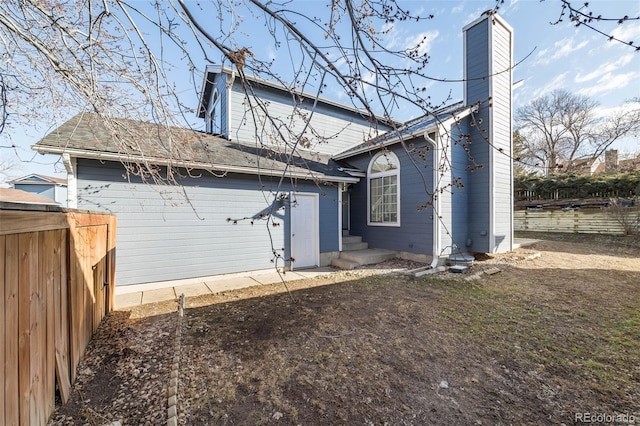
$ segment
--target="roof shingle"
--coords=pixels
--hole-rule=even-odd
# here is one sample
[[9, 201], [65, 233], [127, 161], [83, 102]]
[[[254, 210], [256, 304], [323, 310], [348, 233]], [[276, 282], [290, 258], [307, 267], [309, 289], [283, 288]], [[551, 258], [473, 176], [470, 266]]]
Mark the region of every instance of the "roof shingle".
[[333, 181], [354, 180], [351, 176], [340, 170], [341, 164], [333, 160], [329, 156], [296, 149], [293, 153], [291, 147], [267, 147], [254, 144], [237, 143], [215, 136], [191, 129], [173, 127], [167, 128], [153, 123], [136, 121], [125, 119], [113, 119], [105, 122], [97, 114], [81, 113], [60, 126], [34, 145], [34, 149], [41, 153], [63, 154], [67, 153], [75, 157], [120, 161], [124, 163], [142, 163], [218, 171], [231, 171], [254, 174], [281, 174], [285, 172], [302, 178]]

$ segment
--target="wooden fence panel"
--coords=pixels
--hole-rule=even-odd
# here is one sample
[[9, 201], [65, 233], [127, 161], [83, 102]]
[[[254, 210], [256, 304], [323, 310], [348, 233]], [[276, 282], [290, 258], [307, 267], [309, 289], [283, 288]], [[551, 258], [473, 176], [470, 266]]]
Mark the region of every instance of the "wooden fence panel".
[[112, 306], [112, 297], [115, 274], [115, 217], [99, 214], [0, 210], [0, 366], [0, 425], [45, 425], [55, 406], [56, 378], [62, 401], [68, 401], [71, 383], [75, 378], [77, 366], [92, 335]]
[[[6, 342], [5, 333], [5, 322], [6, 320], [4, 316], [5, 308], [5, 263], [0, 261], [0, 383], [4, 387], [5, 379], [5, 340]], [[0, 391], [0, 422], [4, 424], [5, 416], [5, 403], [4, 392]], [[1, 235], [0, 236], [0, 259], [5, 259], [5, 245], [6, 237]]]
[[19, 234], [5, 235], [5, 308], [4, 312], [5, 334], [5, 380], [4, 385], [5, 417], [4, 425], [11, 426], [19, 424], [19, 409], [20, 403], [18, 367], [19, 353], [19, 312], [18, 308], [19, 294], [18, 288], [19, 280]]
[[20, 424], [28, 425], [32, 423], [30, 419], [30, 386], [31, 382], [30, 363], [31, 341], [30, 337], [31, 317], [30, 312], [36, 308], [31, 303], [31, 283], [37, 281], [37, 276], [32, 276], [32, 270], [37, 261], [37, 253], [33, 243], [34, 233], [23, 233], [19, 235], [19, 261], [18, 266], [19, 270], [18, 293], [18, 322], [19, 326], [18, 357], [18, 372], [20, 403], [19, 411], [20, 419]]
[[[519, 210], [514, 212], [514, 230], [520, 231], [558, 232], [577, 233], [596, 233], [616, 235], [623, 235], [625, 232], [624, 228], [614, 215], [604, 210], [545, 210], [541, 211]], [[639, 214], [639, 212], [630, 210], [624, 214], [631, 220]]]
[[70, 379], [70, 366], [69, 353], [70, 349], [69, 340], [68, 277], [68, 251], [66, 250], [68, 243], [68, 231], [59, 229], [58, 233], [56, 249], [58, 253], [57, 260], [60, 267], [59, 273], [55, 274], [54, 279], [54, 337], [56, 372], [60, 394], [63, 403], [67, 403], [71, 384]]

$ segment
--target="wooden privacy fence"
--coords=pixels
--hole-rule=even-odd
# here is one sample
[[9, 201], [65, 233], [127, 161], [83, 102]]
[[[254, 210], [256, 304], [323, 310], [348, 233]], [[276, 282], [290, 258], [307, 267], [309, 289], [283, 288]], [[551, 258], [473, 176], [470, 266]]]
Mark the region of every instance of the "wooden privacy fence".
[[617, 235], [625, 235], [625, 228], [623, 223], [640, 223], [638, 217], [639, 213], [637, 209], [630, 209], [626, 212], [612, 212], [602, 209], [586, 209], [582, 210], [520, 210], [514, 211], [514, 230], [520, 231], [558, 232], [577, 233], [595, 233]]
[[2, 209], [0, 213], [0, 382], [0, 425], [45, 425], [55, 406], [56, 383], [63, 402], [67, 402], [71, 384], [75, 380], [77, 366], [92, 335], [106, 313], [112, 310], [115, 268], [115, 240], [116, 218], [110, 215], [61, 211], [27, 211]]

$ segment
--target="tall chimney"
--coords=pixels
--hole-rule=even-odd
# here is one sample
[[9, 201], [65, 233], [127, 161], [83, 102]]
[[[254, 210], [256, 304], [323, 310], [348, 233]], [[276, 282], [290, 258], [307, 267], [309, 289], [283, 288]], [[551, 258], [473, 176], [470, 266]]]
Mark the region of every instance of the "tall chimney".
[[605, 151], [605, 173], [617, 173], [619, 164], [618, 155], [618, 151], [614, 149]]
[[493, 10], [482, 14], [480, 18], [464, 27], [464, 72], [465, 82], [464, 95], [466, 105], [478, 105], [479, 111], [470, 118], [469, 130], [472, 140], [470, 148], [474, 163], [483, 166], [468, 173], [468, 194], [469, 198], [468, 237], [472, 244], [469, 250], [492, 253], [512, 250], [513, 234], [513, 180], [512, 147], [512, 79], [513, 29], [499, 16]]

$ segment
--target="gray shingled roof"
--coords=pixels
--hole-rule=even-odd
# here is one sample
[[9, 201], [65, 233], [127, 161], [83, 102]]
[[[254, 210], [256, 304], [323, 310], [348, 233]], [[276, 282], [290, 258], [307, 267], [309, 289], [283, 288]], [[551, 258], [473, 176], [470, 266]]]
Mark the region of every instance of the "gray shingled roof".
[[57, 184], [67, 186], [67, 178], [62, 178], [54, 177], [46, 175], [38, 174], [31, 174], [16, 179], [9, 182], [11, 184], [35, 184], [37, 185], [49, 183], [53, 184]]
[[[95, 114], [81, 113], [66, 122], [39, 141], [32, 148], [41, 153], [60, 154], [68, 154], [73, 157], [109, 160], [127, 163], [142, 163], [219, 171], [269, 175], [279, 175], [286, 170], [291, 175], [300, 178], [334, 181], [356, 181], [350, 175], [340, 170], [342, 165], [327, 156], [299, 150], [292, 156], [288, 153], [249, 144], [241, 144], [195, 130], [174, 127], [170, 128], [162, 127], [152, 123], [121, 119], [113, 119], [106, 122]], [[288, 159], [290, 164], [287, 170]]]
[[400, 139], [413, 137], [429, 129], [434, 127], [452, 117], [461, 113], [466, 109], [470, 109], [470, 107], [464, 105], [462, 101], [457, 103], [447, 106], [433, 112], [417, 118], [406, 123], [394, 130], [389, 131], [370, 140], [352, 147], [334, 156], [336, 159], [345, 159], [351, 156], [376, 149], [400, 141]]

